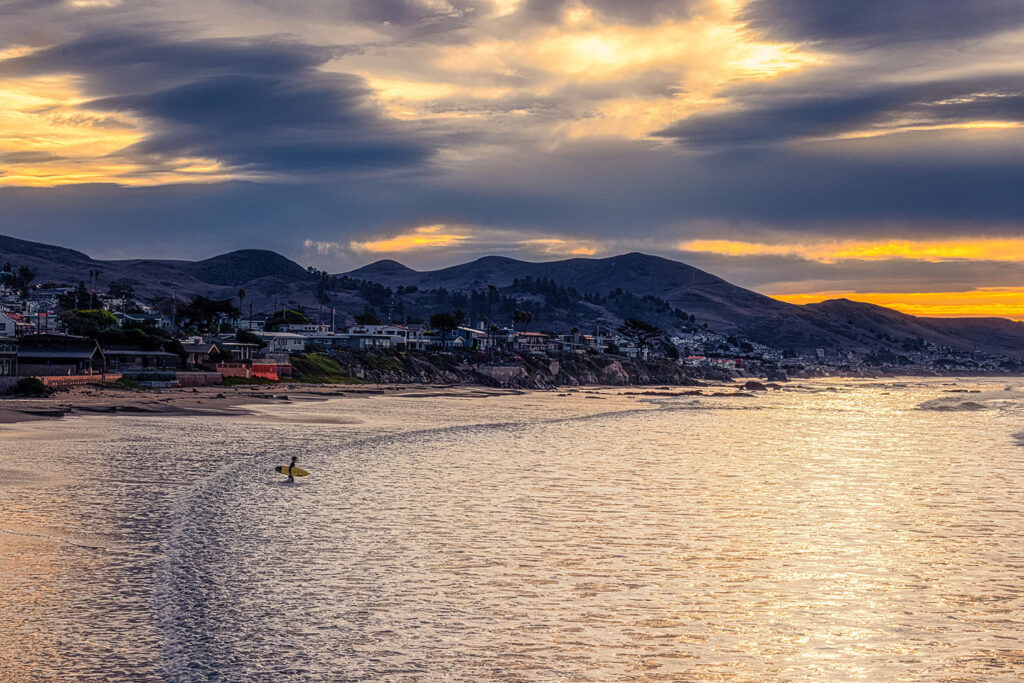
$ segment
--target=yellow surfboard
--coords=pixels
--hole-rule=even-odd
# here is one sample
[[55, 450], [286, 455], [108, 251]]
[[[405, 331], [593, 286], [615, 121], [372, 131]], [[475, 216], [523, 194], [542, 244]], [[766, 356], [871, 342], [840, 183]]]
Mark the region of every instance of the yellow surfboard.
[[[302, 469], [297, 467], [291, 467], [291, 472], [292, 476], [297, 477], [304, 477], [309, 475], [308, 471]], [[275, 471], [287, 476], [289, 473], [289, 466], [276, 466]]]

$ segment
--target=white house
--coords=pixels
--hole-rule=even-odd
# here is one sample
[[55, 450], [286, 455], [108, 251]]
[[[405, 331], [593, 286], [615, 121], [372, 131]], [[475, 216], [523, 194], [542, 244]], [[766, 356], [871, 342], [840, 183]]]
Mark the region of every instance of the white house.
[[345, 332], [350, 338], [356, 338], [364, 336], [375, 337], [385, 336], [390, 338], [389, 346], [394, 347], [406, 347], [409, 336], [409, 332], [408, 328], [398, 325], [382, 325], [356, 325], [348, 327]]
[[13, 338], [17, 336], [17, 321], [13, 318], [9, 317], [4, 311], [0, 311], [0, 338]]
[[308, 335], [319, 334], [325, 334], [331, 332], [331, 325], [324, 323], [286, 323], [278, 326], [277, 331]]
[[300, 353], [305, 351], [306, 347], [307, 339], [304, 335], [286, 332], [266, 332], [254, 331], [253, 333], [267, 344], [265, 351], [268, 353]]

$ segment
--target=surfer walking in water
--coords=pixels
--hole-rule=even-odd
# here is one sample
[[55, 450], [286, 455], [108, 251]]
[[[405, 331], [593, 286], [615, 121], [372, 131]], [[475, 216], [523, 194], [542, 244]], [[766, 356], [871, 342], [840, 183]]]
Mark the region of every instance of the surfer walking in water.
[[294, 477], [292, 472], [293, 468], [295, 468], [297, 460], [297, 456], [293, 456], [290, 464], [288, 468], [288, 482], [294, 482]]

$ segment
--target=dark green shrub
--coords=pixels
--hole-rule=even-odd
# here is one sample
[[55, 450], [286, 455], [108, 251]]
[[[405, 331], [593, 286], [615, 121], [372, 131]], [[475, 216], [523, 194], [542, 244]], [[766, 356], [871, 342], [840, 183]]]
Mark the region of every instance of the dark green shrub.
[[49, 387], [38, 377], [24, 377], [17, 382], [12, 393], [22, 396], [46, 396], [53, 393], [53, 389]]

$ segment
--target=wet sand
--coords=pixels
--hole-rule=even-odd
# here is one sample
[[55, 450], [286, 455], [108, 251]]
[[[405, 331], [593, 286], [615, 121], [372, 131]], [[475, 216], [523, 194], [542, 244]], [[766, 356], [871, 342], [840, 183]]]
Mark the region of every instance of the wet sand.
[[225, 416], [250, 414], [244, 406], [285, 403], [293, 401], [365, 397], [375, 395], [386, 395], [422, 398], [449, 396], [472, 398], [522, 394], [520, 390], [491, 388], [472, 385], [334, 385], [284, 384], [277, 385], [238, 386], [234, 387], [213, 386], [190, 388], [141, 389], [137, 390], [89, 386], [68, 388], [48, 397], [32, 398], [0, 397], [0, 425], [54, 419], [78, 415], [185, 416]]

